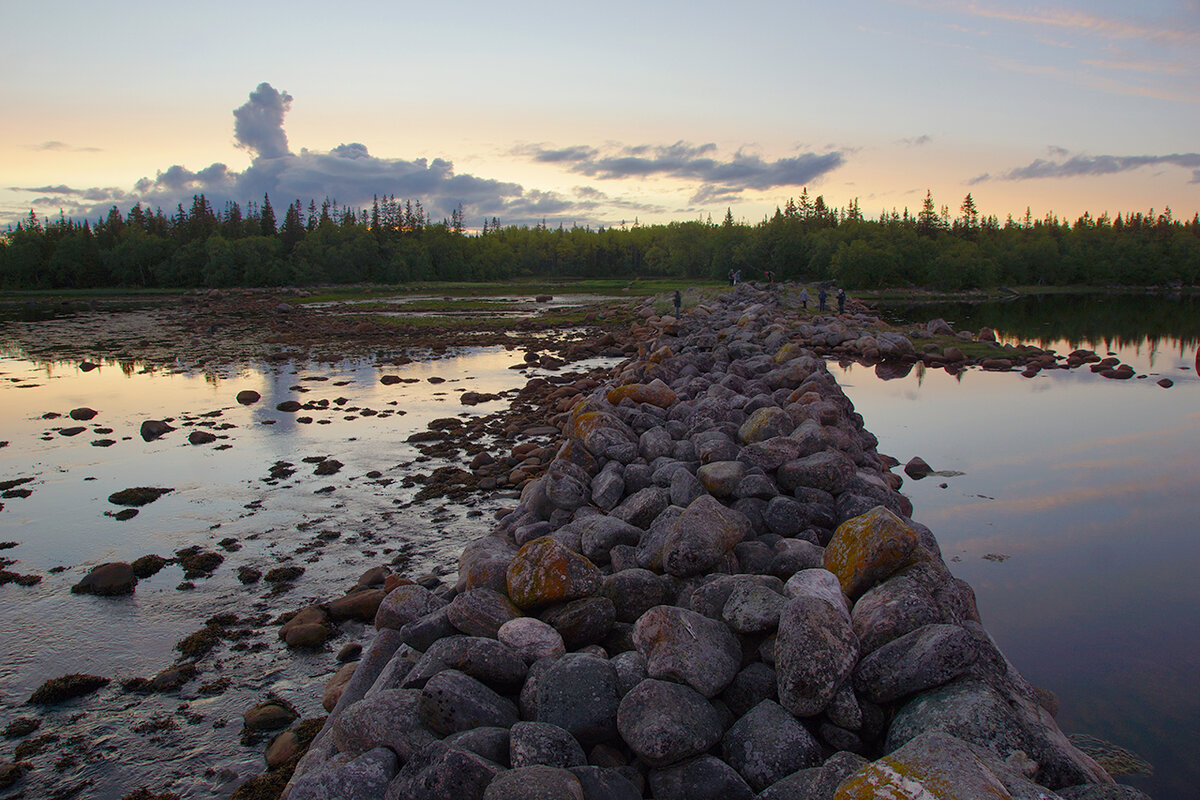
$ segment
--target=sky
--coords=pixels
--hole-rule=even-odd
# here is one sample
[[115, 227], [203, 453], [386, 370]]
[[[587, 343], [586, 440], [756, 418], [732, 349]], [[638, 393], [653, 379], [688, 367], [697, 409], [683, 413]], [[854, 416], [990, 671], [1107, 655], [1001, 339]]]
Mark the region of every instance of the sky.
[[368, 207], [375, 194], [420, 201], [436, 221], [461, 204], [470, 229], [495, 216], [502, 224], [609, 225], [707, 219], [758, 222], [806, 189], [835, 208], [857, 201], [864, 215], [919, 210], [927, 192], [955, 213], [969, 192], [982, 215], [1075, 218], [1170, 207], [1176, 219], [1200, 212], [1200, 0], [1069, 0], [1040, 4], [928, 0], [724, 3], [609, 0], [606, 4], [546, 2], [415, 4], [406, 0], [267, 3], [69, 2], [53, 6], [3, 0], [0, 75], [0, 226], [29, 214], [94, 219], [138, 202], [168, 211], [202, 192], [216, 208], [270, 196], [278, 216], [294, 198]]

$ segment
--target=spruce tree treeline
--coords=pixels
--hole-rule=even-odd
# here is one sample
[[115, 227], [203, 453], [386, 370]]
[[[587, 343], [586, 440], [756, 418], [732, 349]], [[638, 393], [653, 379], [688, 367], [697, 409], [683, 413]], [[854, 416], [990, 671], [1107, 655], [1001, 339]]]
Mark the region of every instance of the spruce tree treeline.
[[718, 225], [710, 220], [593, 228], [502, 225], [498, 218], [485, 219], [479, 234], [468, 234], [461, 205], [448, 221], [432, 222], [419, 201], [377, 196], [369, 210], [343, 206], [327, 198], [320, 206], [291, 201], [279, 226], [269, 197], [245, 207], [230, 202], [217, 212], [202, 194], [169, 215], [136, 204], [123, 215], [115, 206], [96, 222], [39, 219], [33, 212], [0, 237], [0, 288], [199, 287], [492, 280], [522, 277], [674, 277], [684, 279], [724, 279], [730, 270], [741, 270], [745, 280], [771, 270], [777, 280], [835, 281], [848, 288], [916, 286], [953, 290], [1011, 285], [1157, 285], [1177, 281], [1189, 286], [1200, 283], [1200, 214], [1181, 222], [1170, 211], [1092, 216], [1086, 213], [1072, 223], [1049, 214], [1042, 219], [982, 216], [968, 194], [954, 216], [928, 193], [919, 213], [884, 211], [875, 219], [864, 218], [857, 199], [839, 210], [805, 191], [756, 225], [735, 222], [731, 210]]

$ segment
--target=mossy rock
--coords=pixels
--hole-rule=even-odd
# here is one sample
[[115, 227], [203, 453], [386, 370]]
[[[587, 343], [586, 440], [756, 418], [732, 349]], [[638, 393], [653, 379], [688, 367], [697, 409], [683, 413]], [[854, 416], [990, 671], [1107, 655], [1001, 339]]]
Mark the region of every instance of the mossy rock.
[[103, 677], [78, 673], [74, 673], [46, 681], [32, 694], [28, 702], [32, 704], [43, 705], [52, 705], [89, 694], [110, 683], [111, 679]]

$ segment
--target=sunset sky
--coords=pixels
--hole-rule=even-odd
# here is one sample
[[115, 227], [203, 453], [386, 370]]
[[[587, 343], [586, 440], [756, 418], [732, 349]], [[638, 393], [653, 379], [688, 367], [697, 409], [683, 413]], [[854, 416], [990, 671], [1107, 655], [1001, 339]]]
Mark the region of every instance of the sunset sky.
[[864, 214], [919, 208], [927, 190], [955, 211], [969, 191], [983, 214], [1043, 217], [1170, 209], [1189, 218], [1200, 209], [1200, 0], [1120, 2], [1097, 0], [1037, 4], [911, 0], [836, 3], [610, 2], [601, 5], [548, 2], [416, 4], [406, 2], [156, 3], [116, 0], [105, 4], [7, 4], [0, 32], [0, 226], [29, 213], [96, 218], [114, 203], [124, 212], [137, 200], [169, 211], [203, 191], [219, 211], [225, 200], [258, 200], [268, 191], [277, 210], [298, 197], [368, 206], [374, 193], [421, 201], [439, 219], [461, 202], [470, 228], [493, 216], [503, 223], [605, 224], [733, 217], [753, 224], [807, 188], [836, 208], [857, 198]]

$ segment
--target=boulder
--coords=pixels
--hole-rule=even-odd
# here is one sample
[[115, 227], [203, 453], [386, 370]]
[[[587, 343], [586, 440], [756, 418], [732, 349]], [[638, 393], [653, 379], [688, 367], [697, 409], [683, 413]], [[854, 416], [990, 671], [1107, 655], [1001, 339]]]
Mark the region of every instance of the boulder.
[[415, 690], [391, 689], [376, 692], [345, 707], [331, 722], [332, 739], [340, 752], [356, 755], [380, 746], [387, 746], [403, 761], [407, 761], [435, 740], [435, 736], [422, 726], [419, 715], [420, 692]]
[[554, 766], [536, 765], [517, 767], [513, 769], [502, 772], [491, 781], [483, 795], [483, 800], [586, 800], [580, 780], [568, 770]]
[[510, 756], [512, 767], [516, 769], [529, 766], [540, 765], [563, 768], [586, 765], [587, 761], [582, 748], [576, 739], [568, 731], [555, 725], [538, 722], [518, 722], [510, 730]]
[[484, 726], [511, 727], [519, 718], [515, 704], [477, 680], [457, 670], [445, 670], [434, 675], [425, 685], [420, 694], [418, 709], [421, 724], [434, 733], [444, 736], [456, 732]]
[[91, 594], [103, 596], [109, 596], [130, 594], [134, 592], [138, 579], [129, 563], [121, 562], [110, 562], [93, 568], [84, 578], [71, 587], [71, 592], [78, 594]]
[[452, 600], [447, 609], [447, 621], [456, 629], [470, 636], [495, 638], [502, 625], [521, 616], [521, 611], [502, 593], [489, 588], [475, 588], [459, 594]]
[[623, 739], [636, 755], [652, 767], [660, 767], [703, 754], [720, 741], [723, 728], [719, 714], [703, 696], [692, 688], [677, 683], [649, 678], [639, 683], [621, 701], [617, 716], [618, 728]]
[[665, 571], [678, 577], [689, 577], [707, 572], [752, 531], [745, 516], [726, 507], [710, 495], [701, 495], [695, 499], [670, 526], [663, 541], [662, 562]]
[[858, 659], [858, 643], [849, 620], [842, 611], [824, 600], [810, 596], [800, 596], [789, 601], [781, 613], [774, 651], [780, 704], [796, 716], [809, 717], [818, 714], [830, 704], [839, 688], [850, 676]]
[[839, 525], [824, 554], [824, 567], [838, 577], [847, 596], [855, 600], [870, 588], [896, 572], [926, 557], [918, 530], [883, 506], [878, 506], [867, 513], [848, 520]]
[[390, 628], [398, 630], [408, 623], [424, 616], [446, 605], [447, 601], [418, 584], [410, 584], [400, 586], [388, 593], [379, 604], [373, 623], [377, 629]]
[[635, 624], [633, 636], [635, 646], [646, 660], [647, 672], [650, 677], [671, 680], [689, 685], [706, 698], [715, 696], [733, 680], [741, 664], [741, 648], [737, 639], [725, 624], [692, 611], [674, 606], [662, 605], [648, 610]]
[[541, 537], [523, 545], [508, 567], [507, 578], [508, 595], [519, 608], [533, 610], [554, 604], [598, 594], [602, 585], [602, 576], [593, 563], [583, 556], [571, 551], [551, 537]]
[[557, 725], [571, 733], [586, 747], [610, 739], [617, 731], [618, 688], [616, 671], [609, 660], [587, 654], [567, 654], [549, 663], [538, 677], [536, 684], [536, 721]]
[[552, 626], [541, 620], [531, 617], [519, 617], [506, 622], [498, 629], [497, 636], [498, 640], [510, 648], [529, 665], [541, 658], [556, 658], [566, 652], [562, 635]]
[[816, 766], [821, 762], [821, 747], [805, 727], [778, 703], [768, 699], [759, 703], [735, 722], [723, 736], [721, 750], [723, 759], [738, 772], [756, 792], [760, 792], [784, 777], [798, 770]]
[[855, 689], [873, 702], [883, 704], [946, 683], [964, 673], [975, 661], [979, 654], [977, 642], [963, 627], [947, 624], [930, 624], [917, 629], [883, 645], [861, 660], [854, 672]]

